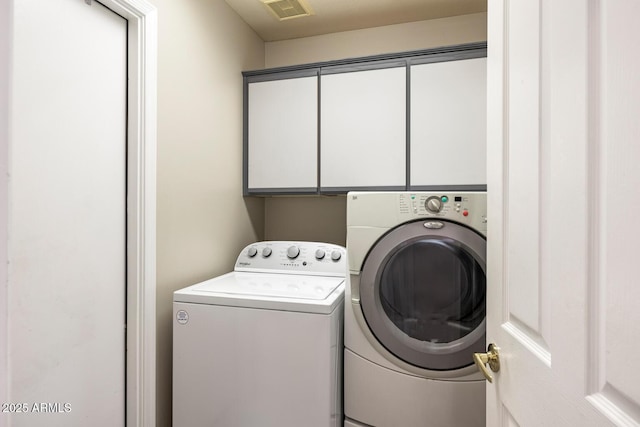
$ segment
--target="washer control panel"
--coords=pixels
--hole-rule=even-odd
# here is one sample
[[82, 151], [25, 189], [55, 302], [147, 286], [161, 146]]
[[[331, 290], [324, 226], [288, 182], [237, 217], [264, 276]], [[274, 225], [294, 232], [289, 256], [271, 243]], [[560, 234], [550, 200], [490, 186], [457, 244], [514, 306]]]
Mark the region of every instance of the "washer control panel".
[[249, 272], [271, 272], [276, 273], [344, 276], [346, 272], [345, 248], [335, 244], [315, 242], [283, 241], [264, 241], [250, 244], [242, 250], [237, 259], [234, 270]]

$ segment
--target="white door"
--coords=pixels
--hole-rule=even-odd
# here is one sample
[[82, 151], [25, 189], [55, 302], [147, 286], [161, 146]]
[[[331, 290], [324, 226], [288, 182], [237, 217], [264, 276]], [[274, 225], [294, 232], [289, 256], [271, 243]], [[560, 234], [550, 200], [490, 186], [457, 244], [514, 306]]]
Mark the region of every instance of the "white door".
[[640, 377], [637, 369], [640, 358], [640, 279], [638, 275], [640, 224], [635, 214], [640, 210], [640, 58], [636, 44], [640, 38], [640, 3], [636, 0], [597, 1], [575, 0], [489, 0], [488, 78], [488, 177], [489, 199], [487, 340], [501, 347], [501, 368], [487, 388], [487, 426], [636, 426], [640, 424]]
[[0, 424], [9, 419], [10, 426], [124, 426], [125, 413], [126, 201], [126, 159], [127, 21], [96, 2], [89, 6], [82, 0], [21, 0], [14, 2], [12, 144], [10, 148], [8, 349], [9, 353], [9, 400], [15, 405], [0, 416]]

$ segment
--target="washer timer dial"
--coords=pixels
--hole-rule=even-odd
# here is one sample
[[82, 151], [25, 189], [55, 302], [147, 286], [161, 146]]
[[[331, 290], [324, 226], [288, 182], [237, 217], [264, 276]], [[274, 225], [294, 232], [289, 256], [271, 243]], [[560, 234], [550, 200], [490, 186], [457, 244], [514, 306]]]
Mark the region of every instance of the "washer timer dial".
[[297, 246], [293, 245], [294, 246], [290, 246], [287, 250], [287, 257], [290, 259], [294, 259], [298, 257], [300, 253], [300, 249]]

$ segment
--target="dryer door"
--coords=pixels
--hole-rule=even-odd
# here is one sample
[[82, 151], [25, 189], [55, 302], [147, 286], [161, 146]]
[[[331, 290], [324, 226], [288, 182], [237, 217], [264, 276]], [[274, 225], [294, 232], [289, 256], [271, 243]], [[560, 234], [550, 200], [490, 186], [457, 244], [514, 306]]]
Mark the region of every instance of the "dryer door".
[[464, 225], [442, 220], [423, 220], [399, 226], [382, 237], [372, 248], [363, 265], [360, 284], [360, 302], [367, 324], [378, 341], [392, 354], [408, 363], [425, 369], [442, 371], [459, 369], [473, 363], [472, 356], [474, 352], [483, 352], [485, 347], [486, 241], [484, 237]]

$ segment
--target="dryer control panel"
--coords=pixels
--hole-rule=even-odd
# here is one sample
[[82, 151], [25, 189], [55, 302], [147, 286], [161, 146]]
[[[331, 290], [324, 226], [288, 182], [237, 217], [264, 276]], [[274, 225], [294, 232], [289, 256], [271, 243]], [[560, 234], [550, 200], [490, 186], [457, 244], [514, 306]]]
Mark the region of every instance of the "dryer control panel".
[[398, 212], [401, 217], [405, 217], [409, 219], [417, 217], [428, 216], [446, 218], [470, 225], [481, 231], [486, 231], [487, 216], [486, 215], [486, 193], [440, 193], [409, 192], [398, 194]]
[[347, 239], [349, 271], [353, 274], [358, 274], [368, 252], [384, 234], [399, 226], [413, 221], [424, 220], [425, 229], [443, 227], [439, 220], [455, 221], [468, 227], [486, 237], [487, 231], [487, 192], [455, 192], [446, 190], [441, 192], [432, 191], [372, 192], [349, 192], [347, 196]]
[[250, 244], [242, 250], [237, 259], [234, 271], [258, 272], [334, 276], [345, 276], [346, 272], [345, 248], [335, 244], [316, 242], [284, 241], [263, 241]]
[[347, 197], [347, 213], [348, 241], [349, 239], [349, 231], [353, 231], [355, 227], [393, 228], [402, 223], [418, 219], [429, 218], [449, 219], [466, 225], [485, 235], [487, 230], [487, 192], [435, 192], [417, 191], [415, 192], [350, 192]]

